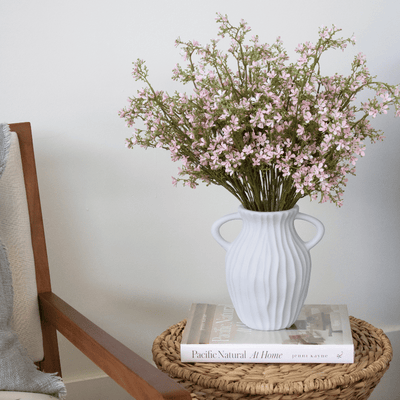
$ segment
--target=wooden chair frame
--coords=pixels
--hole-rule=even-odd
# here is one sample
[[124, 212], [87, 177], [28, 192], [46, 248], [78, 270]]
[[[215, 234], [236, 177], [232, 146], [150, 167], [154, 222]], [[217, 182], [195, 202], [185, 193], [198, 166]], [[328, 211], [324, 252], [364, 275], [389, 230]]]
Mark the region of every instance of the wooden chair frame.
[[190, 393], [169, 377], [98, 327], [52, 292], [42, 215], [30, 123], [10, 124], [10, 129], [18, 135], [21, 153], [30, 220], [32, 243], [34, 256], [39, 303], [43, 334], [44, 360], [36, 364], [42, 371], [61, 374], [61, 370], [57, 338], [57, 330], [131, 395], [138, 400], [160, 400], [164, 399], [177, 400], [187, 400], [191, 399]]

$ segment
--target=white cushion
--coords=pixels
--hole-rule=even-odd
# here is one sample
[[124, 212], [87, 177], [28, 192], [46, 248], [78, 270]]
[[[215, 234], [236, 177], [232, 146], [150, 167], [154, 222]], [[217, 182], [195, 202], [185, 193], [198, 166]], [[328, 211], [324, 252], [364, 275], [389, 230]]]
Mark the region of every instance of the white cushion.
[[17, 392], [10, 392], [0, 391], [0, 400], [53, 400], [58, 398], [49, 395], [37, 393]]
[[17, 333], [22, 346], [26, 348], [28, 354], [34, 362], [41, 361], [43, 357], [43, 350], [41, 326], [38, 306], [36, 281], [27, 202], [18, 138], [16, 133], [12, 132], [11, 145], [5, 170], [0, 180], [0, 237], [6, 248], [12, 273], [14, 294], [13, 328]]

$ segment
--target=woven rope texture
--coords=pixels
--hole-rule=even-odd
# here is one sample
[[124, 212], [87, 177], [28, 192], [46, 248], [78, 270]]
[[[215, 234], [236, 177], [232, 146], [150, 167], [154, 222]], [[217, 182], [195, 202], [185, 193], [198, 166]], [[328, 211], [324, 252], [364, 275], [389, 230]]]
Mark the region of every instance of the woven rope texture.
[[350, 317], [353, 340], [355, 347], [355, 362], [351, 364], [277, 364], [225, 363], [181, 363], [180, 358], [180, 344], [186, 321], [181, 322], [169, 328], [154, 341], [153, 348], [153, 358], [158, 368], [165, 372], [191, 392], [194, 399], [205, 400], [217, 399], [222, 400], [235, 400], [246, 399], [259, 400], [263, 399], [276, 400], [309, 399], [340, 400], [367, 399], [388, 368], [393, 354], [391, 345], [389, 340], [382, 330], [376, 328], [364, 321]]

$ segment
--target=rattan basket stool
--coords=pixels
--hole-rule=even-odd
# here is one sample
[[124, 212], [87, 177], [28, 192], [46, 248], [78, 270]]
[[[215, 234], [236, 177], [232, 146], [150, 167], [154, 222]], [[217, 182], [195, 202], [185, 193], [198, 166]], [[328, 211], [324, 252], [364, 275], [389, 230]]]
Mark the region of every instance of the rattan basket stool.
[[154, 341], [153, 348], [153, 358], [158, 368], [167, 373], [191, 392], [194, 399], [207, 400], [215, 399], [228, 400], [250, 399], [255, 400], [267, 399], [273, 400], [312, 399], [339, 400], [367, 399], [388, 368], [393, 354], [389, 339], [382, 331], [363, 321], [350, 316], [353, 339], [355, 346], [355, 364], [277, 364], [223, 363], [181, 363], [180, 358], [180, 344], [186, 321], [181, 322], [169, 328]]

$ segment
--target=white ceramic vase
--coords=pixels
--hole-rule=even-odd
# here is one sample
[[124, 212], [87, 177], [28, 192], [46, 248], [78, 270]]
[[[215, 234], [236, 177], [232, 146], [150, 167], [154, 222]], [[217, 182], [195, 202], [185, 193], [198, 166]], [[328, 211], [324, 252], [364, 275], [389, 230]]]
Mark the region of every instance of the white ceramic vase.
[[[212, 225], [212, 233], [217, 242], [226, 250], [226, 279], [231, 300], [240, 320], [250, 328], [260, 330], [280, 330], [291, 326], [296, 320], [304, 303], [308, 290], [311, 268], [311, 260], [309, 250], [319, 242], [324, 234], [324, 225], [318, 220], [308, 215], [299, 212], [298, 205], [289, 210], [276, 212], [260, 212], [250, 211], [240, 206], [238, 212], [221, 218]], [[220, 227], [226, 222], [239, 219], [243, 221], [242, 229], [237, 238], [231, 243], [227, 242], [220, 234]], [[305, 242], [300, 238], [295, 229], [294, 222], [296, 218], [310, 222], [317, 228], [317, 232], [312, 240]]]

